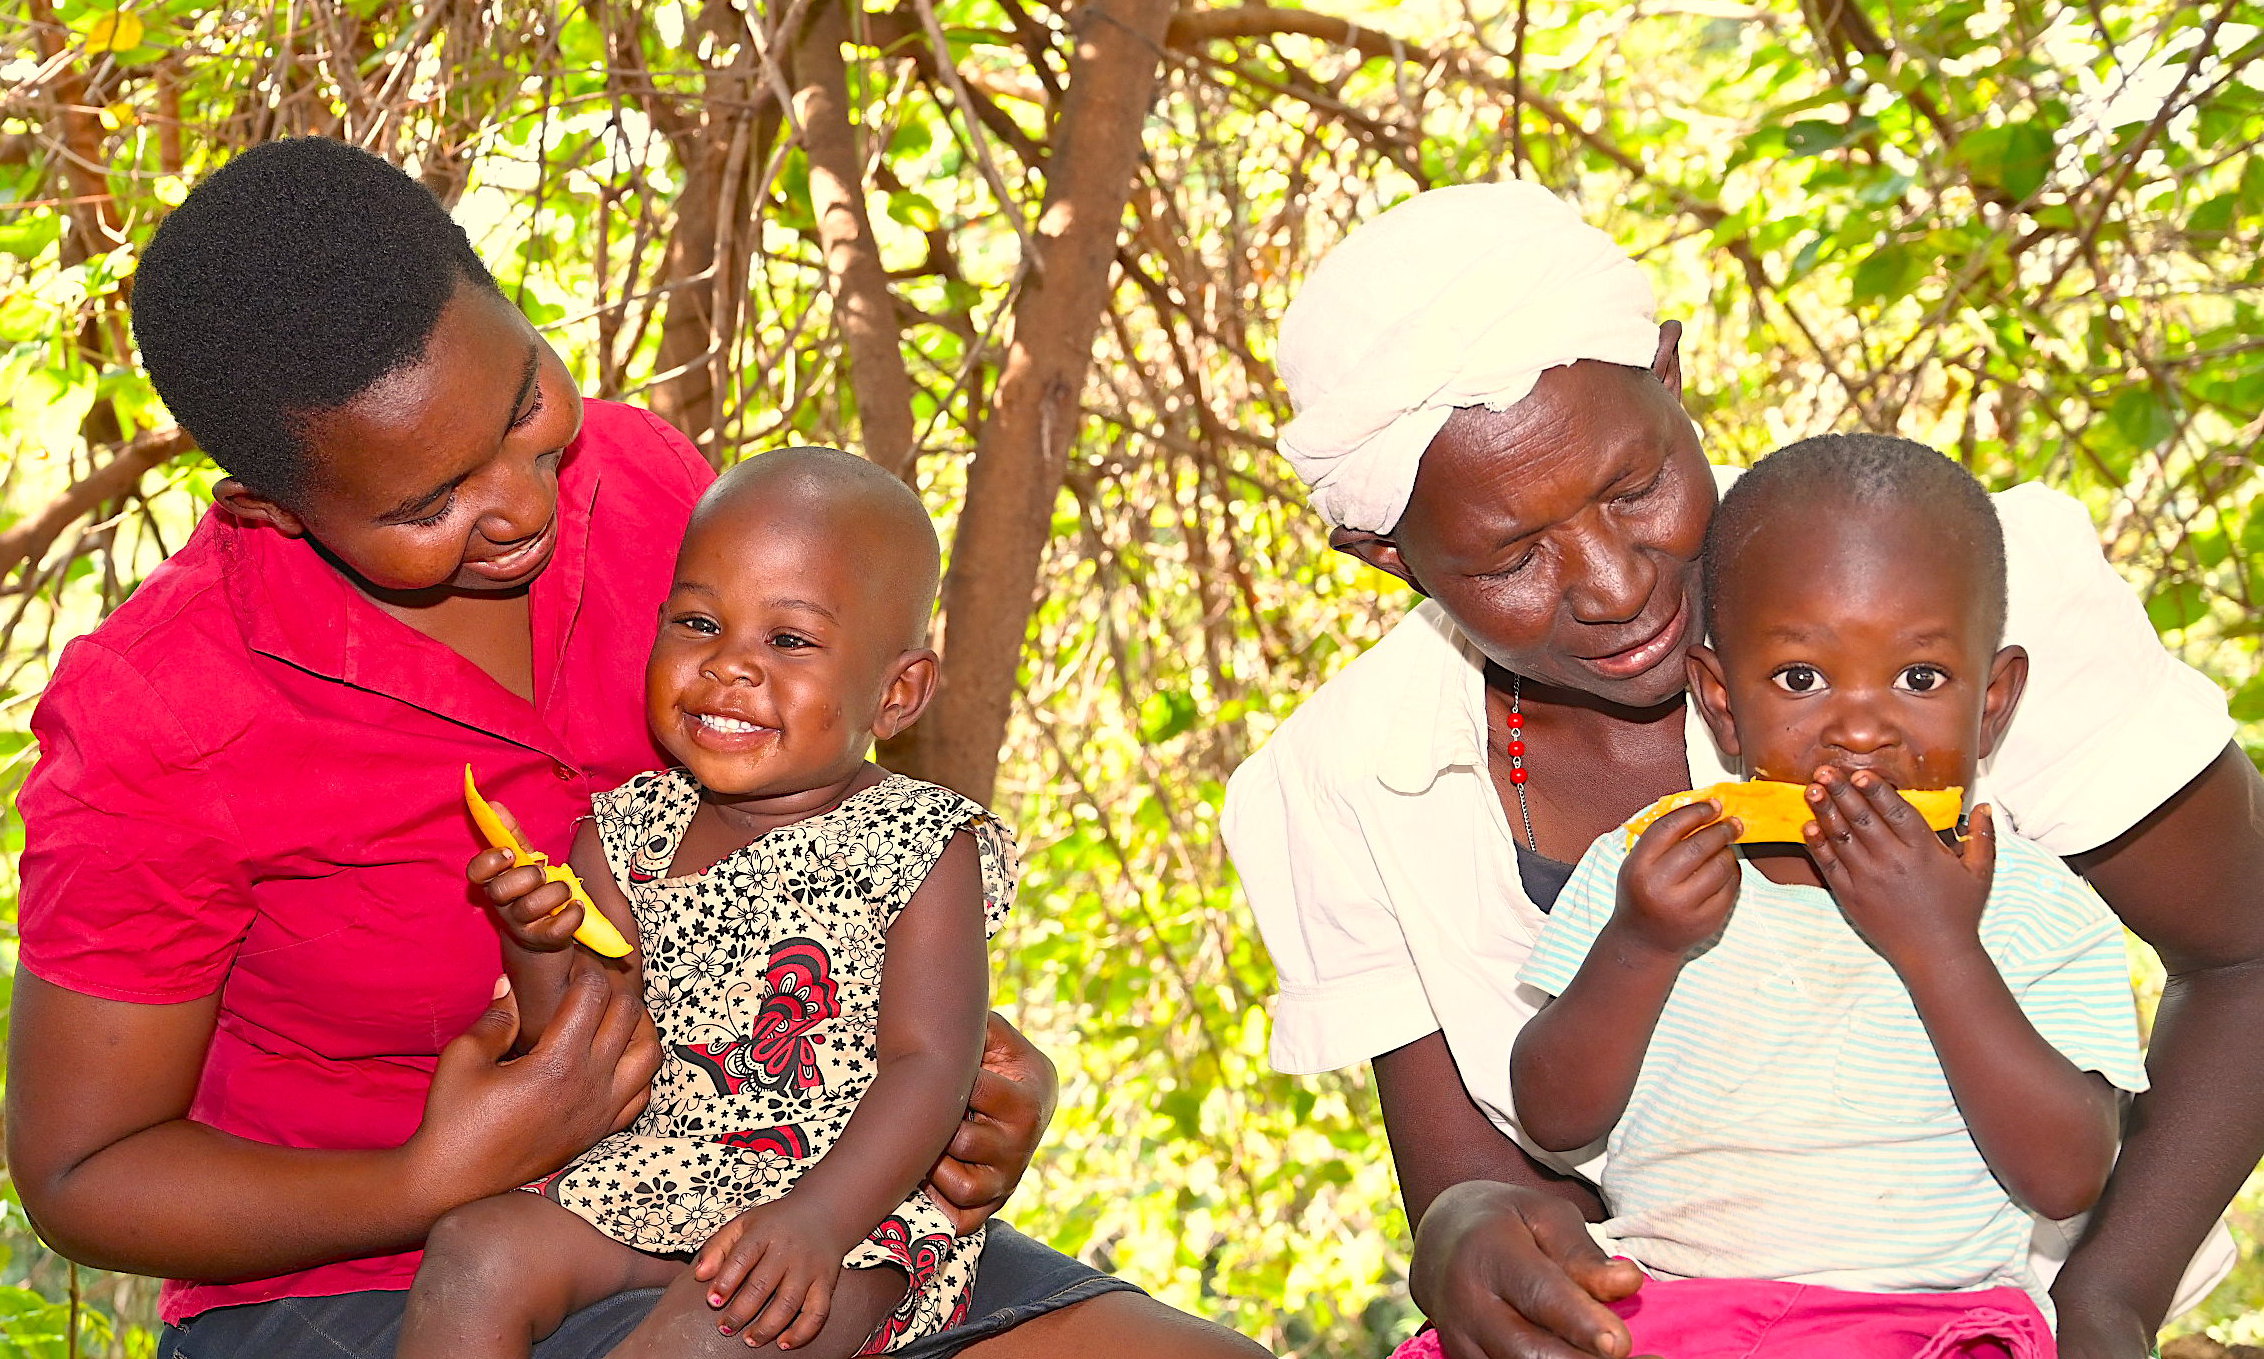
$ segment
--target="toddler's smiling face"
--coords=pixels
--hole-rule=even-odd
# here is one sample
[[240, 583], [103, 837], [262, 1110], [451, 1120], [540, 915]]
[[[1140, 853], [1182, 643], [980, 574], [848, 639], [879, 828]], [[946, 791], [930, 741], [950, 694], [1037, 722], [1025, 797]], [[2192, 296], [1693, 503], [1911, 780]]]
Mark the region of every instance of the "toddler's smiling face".
[[717, 799], [761, 802], [827, 788], [853, 778], [873, 743], [910, 725], [932, 689], [935, 656], [920, 644], [934, 593], [933, 530], [905, 487], [877, 488], [861, 474], [840, 477], [841, 463], [805, 460], [736, 467], [701, 504], [687, 532], [647, 669], [648, 722], [660, 743]]

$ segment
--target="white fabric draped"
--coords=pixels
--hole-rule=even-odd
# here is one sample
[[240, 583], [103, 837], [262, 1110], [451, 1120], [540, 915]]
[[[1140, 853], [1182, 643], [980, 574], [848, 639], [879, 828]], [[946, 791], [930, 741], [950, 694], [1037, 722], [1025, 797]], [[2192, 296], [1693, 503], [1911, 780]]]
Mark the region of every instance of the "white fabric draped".
[[1392, 529], [1407, 504], [1422, 453], [1455, 408], [1478, 405], [1501, 411], [1528, 395], [1542, 372], [1586, 358], [1639, 367], [1651, 364], [1658, 343], [1652, 291], [1642, 272], [1611, 239], [1547, 190], [1529, 182], [1458, 185], [1419, 194], [1357, 229], [1321, 261], [1283, 316], [1276, 359], [1296, 415], [1279, 433], [1279, 448], [1311, 490], [1314, 508], [1333, 525], [1382, 532]]

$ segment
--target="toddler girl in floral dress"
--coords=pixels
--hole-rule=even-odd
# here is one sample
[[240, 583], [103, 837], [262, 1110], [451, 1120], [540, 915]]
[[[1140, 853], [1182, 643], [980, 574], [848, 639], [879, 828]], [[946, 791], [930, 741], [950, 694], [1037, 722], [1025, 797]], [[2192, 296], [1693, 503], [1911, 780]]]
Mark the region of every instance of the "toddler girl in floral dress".
[[1015, 868], [1010, 834], [980, 806], [946, 789], [882, 771], [865, 759], [873, 742], [908, 728], [933, 694], [937, 660], [924, 641], [940, 569], [937, 537], [915, 494], [872, 464], [836, 450], [798, 449], [763, 455], [725, 472], [693, 512], [647, 671], [647, 722], [676, 765], [600, 796], [571, 856], [594, 901], [637, 947], [622, 965], [568, 947], [579, 916], [562, 887], [492, 851], [472, 861], [506, 935], [506, 963], [530, 1043], [570, 984], [640, 985], [664, 1055], [644, 1113], [543, 1183], [460, 1208], [432, 1232], [404, 1322], [401, 1356], [523, 1356], [574, 1310], [633, 1287], [671, 1290], [618, 1356], [768, 1346], [826, 1355], [885, 1352], [952, 1325], [966, 1312], [982, 1234], [960, 1235], [920, 1187], [956, 1127], [979, 1065], [988, 997], [985, 941], [1010, 906]]

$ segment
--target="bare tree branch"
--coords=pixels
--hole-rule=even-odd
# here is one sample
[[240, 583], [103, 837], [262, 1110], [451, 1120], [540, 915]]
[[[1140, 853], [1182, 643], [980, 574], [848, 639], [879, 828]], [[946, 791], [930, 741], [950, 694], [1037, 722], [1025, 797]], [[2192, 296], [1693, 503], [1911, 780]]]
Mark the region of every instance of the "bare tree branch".
[[801, 140], [809, 165], [809, 195], [830, 282], [835, 319], [849, 348], [851, 378], [865, 457], [910, 482], [916, 457], [911, 383], [903, 360], [901, 328], [895, 301], [869, 219], [860, 156], [852, 130], [842, 46], [848, 31], [841, 0], [822, 4], [793, 53]]
[[27, 562], [35, 569], [53, 542], [72, 524], [99, 505], [122, 497], [133, 491], [147, 471], [195, 449], [194, 440], [180, 427], [168, 427], [139, 434], [110, 460], [68, 488], [34, 516], [0, 533], [0, 577]]

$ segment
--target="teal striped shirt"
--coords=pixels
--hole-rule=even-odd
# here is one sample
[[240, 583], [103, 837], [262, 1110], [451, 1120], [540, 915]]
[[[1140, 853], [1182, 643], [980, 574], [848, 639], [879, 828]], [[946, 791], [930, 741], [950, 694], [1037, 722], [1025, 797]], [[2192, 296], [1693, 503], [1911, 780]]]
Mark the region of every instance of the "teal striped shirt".
[[[1773, 1278], [1867, 1291], [1963, 1290], [2009, 1284], [2041, 1294], [2026, 1265], [2033, 1222], [1994, 1179], [1961, 1118], [1924, 1027], [1897, 975], [1853, 930], [1824, 889], [1773, 884], [1747, 863], [1732, 917], [1717, 941], [1685, 966], [1664, 1008], [1626, 1111], [1610, 1135], [1601, 1189], [1611, 1215], [1602, 1232], [1655, 1276]], [[2146, 1088], [2120, 924], [2090, 888], [2045, 849], [2008, 835], [2000, 837], [1993, 885], [1981, 925], [1981, 940], [2036, 1030], [2077, 1065], [2132, 1093]], [[1551, 995], [1562, 994], [1614, 907], [1626, 836], [1615, 830], [1593, 844], [1568, 882], [1518, 979]]]

